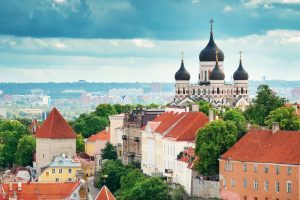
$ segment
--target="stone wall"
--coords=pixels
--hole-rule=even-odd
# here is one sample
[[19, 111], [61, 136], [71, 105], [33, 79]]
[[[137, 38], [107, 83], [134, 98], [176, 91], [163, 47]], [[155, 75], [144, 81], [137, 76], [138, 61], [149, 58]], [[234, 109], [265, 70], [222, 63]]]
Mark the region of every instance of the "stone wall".
[[193, 197], [210, 198], [220, 198], [220, 186], [218, 181], [213, 181], [201, 180], [196, 178], [192, 180], [193, 187], [192, 185], [192, 195]]

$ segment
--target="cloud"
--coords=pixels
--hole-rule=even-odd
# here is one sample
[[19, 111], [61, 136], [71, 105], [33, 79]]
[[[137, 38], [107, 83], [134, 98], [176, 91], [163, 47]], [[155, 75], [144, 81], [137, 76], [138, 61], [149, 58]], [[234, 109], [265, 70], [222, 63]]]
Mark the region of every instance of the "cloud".
[[263, 6], [271, 4], [277, 4], [275, 3], [280, 4], [300, 4], [300, 0], [249, 0], [244, 4], [247, 6], [251, 7], [255, 7], [259, 5], [263, 5]]
[[224, 7], [224, 12], [227, 13], [233, 11], [233, 8], [231, 6], [227, 5]]
[[[75, 81], [81, 79], [85, 79], [88, 81], [101, 81], [108, 82], [115, 81], [136, 82], [134, 81], [150, 82], [155, 81], [170, 82], [174, 81], [174, 74], [178, 69], [180, 65], [180, 51], [184, 51], [185, 66], [190, 73], [192, 82], [196, 82], [199, 65], [198, 55], [208, 42], [208, 38], [201, 40], [174, 40], [132, 39], [120, 40], [122, 39], [76, 39], [62, 38], [58, 39], [44, 38], [35, 38], [4, 36], [0, 36], [0, 67], [1, 71], [0, 78], [1, 81], [34, 82], [43, 81]], [[238, 51], [243, 51], [243, 63], [244, 67], [248, 72], [252, 80], [256, 80], [266, 75], [267, 79], [276, 79], [297, 80], [300, 72], [298, 54], [300, 50], [300, 31], [294, 30], [286, 30], [278, 29], [269, 31], [264, 34], [256, 34], [240, 37], [233, 37], [222, 39], [215, 35], [216, 42], [223, 51], [225, 55], [224, 67], [226, 76], [226, 80], [230, 81], [233, 73], [238, 68], [239, 56]], [[58, 44], [64, 48], [58, 48], [53, 44]]]

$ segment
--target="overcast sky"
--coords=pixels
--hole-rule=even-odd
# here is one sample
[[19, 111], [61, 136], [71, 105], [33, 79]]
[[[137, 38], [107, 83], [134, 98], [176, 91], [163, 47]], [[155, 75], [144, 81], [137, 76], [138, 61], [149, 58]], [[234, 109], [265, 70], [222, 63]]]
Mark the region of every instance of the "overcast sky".
[[300, 0], [42, 0], [1, 0], [0, 5], [0, 82], [44, 82], [53, 81], [57, 82], [76, 81], [81, 79], [98, 82], [170, 82], [174, 81], [174, 75], [180, 65], [180, 52], [184, 51], [185, 66], [191, 74], [192, 81], [197, 81], [197, 74], [199, 67], [199, 53], [207, 44], [209, 37], [209, 19], [214, 18], [214, 34], [216, 43], [223, 51], [225, 55], [224, 67], [227, 80], [230, 80], [233, 73], [238, 66], [239, 58], [238, 52], [243, 51], [243, 65], [248, 72], [251, 80], [259, 80], [263, 75], [268, 79], [278, 79], [295, 80], [299, 79], [300, 69]]

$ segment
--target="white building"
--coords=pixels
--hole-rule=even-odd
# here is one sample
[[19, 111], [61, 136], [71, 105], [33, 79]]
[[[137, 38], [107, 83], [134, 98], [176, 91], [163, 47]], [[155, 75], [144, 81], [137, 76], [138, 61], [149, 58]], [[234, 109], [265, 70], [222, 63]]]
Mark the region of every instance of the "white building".
[[178, 103], [187, 97], [195, 101], [202, 99], [210, 102], [215, 106], [220, 106], [224, 105], [231, 106], [236, 106], [237, 102], [239, 107], [243, 107], [247, 106], [249, 101], [248, 88], [248, 73], [244, 69], [242, 65], [242, 60], [240, 55], [240, 62], [238, 68], [233, 74], [234, 84], [229, 84], [225, 83], [225, 78], [223, 62], [224, 62], [224, 55], [220, 48], [216, 44], [214, 40], [213, 33], [213, 29], [212, 25], [213, 21], [210, 21], [211, 24], [210, 39], [206, 47], [200, 52], [199, 59], [200, 63], [199, 68], [198, 80], [198, 84], [190, 84], [190, 74], [185, 68], [183, 59], [182, 58], [180, 69], [176, 72], [175, 77], [175, 99], [176, 97], [175, 103]]
[[176, 163], [177, 156], [184, 148], [193, 147], [196, 135], [199, 129], [205, 125], [208, 121], [208, 117], [200, 112], [184, 112], [178, 113], [170, 112], [166, 112], [148, 123], [145, 129], [142, 133], [142, 159], [141, 166], [144, 173], [153, 176], [164, 176], [168, 177], [169, 182], [174, 180], [174, 172], [177, 166]]

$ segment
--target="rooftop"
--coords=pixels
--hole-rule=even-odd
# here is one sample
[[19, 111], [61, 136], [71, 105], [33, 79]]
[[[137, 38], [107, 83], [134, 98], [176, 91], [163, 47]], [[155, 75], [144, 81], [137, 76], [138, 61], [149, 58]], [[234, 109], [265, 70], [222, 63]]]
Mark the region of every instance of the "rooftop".
[[42, 125], [40, 127], [36, 134], [36, 138], [76, 138], [76, 134], [69, 124], [66, 121], [59, 112], [56, 108], [53, 108], [49, 115]]
[[78, 162], [70, 158], [68, 158], [63, 155], [55, 157], [53, 162], [48, 166], [50, 167], [81, 167], [80, 162]]
[[271, 130], [266, 130], [255, 129], [251, 130], [226, 152], [221, 156], [221, 159], [228, 159], [236, 161], [241, 161], [266, 163], [287, 164], [300, 164], [300, 131], [284, 131], [280, 130], [273, 134]]
[[89, 142], [104, 141], [109, 141], [110, 139], [110, 134], [109, 130], [103, 129], [105, 130], [103, 130], [100, 132], [94, 135], [90, 136], [87, 140]]
[[95, 200], [116, 200], [115, 198], [106, 186], [104, 185], [101, 189], [97, 196]]

